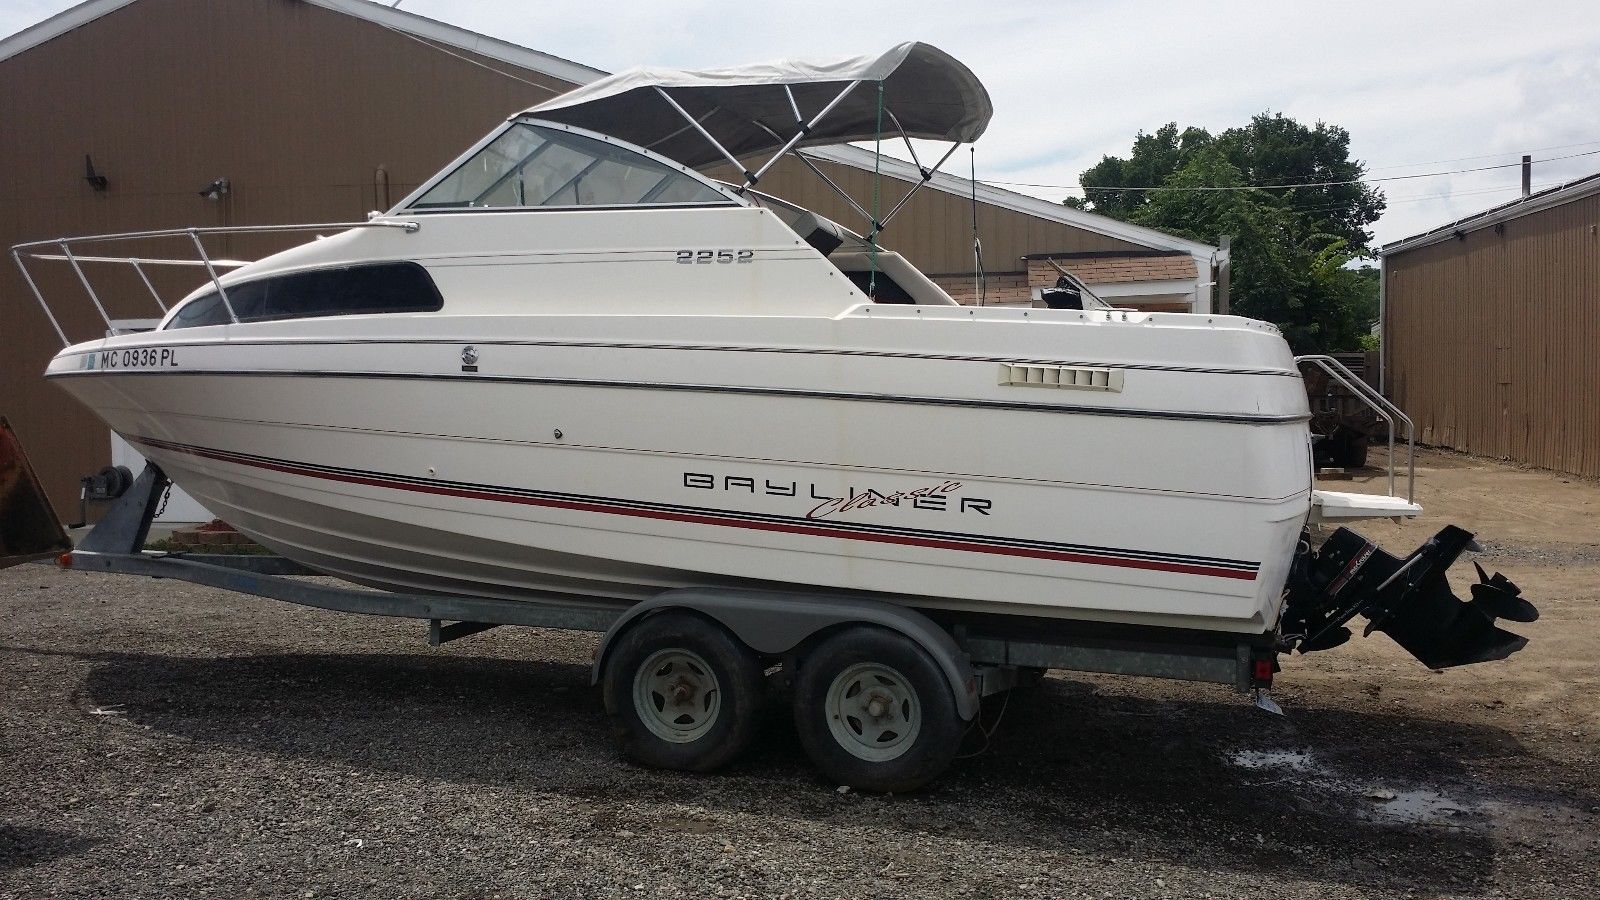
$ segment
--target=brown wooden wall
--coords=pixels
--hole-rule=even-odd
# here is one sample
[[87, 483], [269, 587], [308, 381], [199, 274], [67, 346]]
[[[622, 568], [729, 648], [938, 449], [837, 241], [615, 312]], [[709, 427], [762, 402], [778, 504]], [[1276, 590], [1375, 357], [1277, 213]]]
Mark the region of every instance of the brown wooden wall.
[[1389, 393], [1417, 424], [1419, 441], [1580, 475], [1600, 476], [1600, 196], [1592, 196], [1505, 222], [1502, 233], [1488, 227], [1451, 240], [1385, 258]]
[[[141, 0], [0, 63], [0, 250], [24, 240], [172, 227], [358, 220], [385, 203], [376, 186], [377, 169], [386, 169], [394, 203], [510, 115], [572, 86], [483, 56], [473, 64], [382, 26], [294, 0]], [[40, 375], [59, 342], [10, 260], [0, 262], [0, 406], [25, 442], [60, 514], [73, 516], [78, 476], [98, 469], [110, 458], [106, 430]], [[891, 225], [884, 242], [933, 274], [971, 270], [970, 205], [960, 197], [925, 190]], [[992, 271], [1012, 271], [1023, 253], [1137, 248], [1130, 244], [997, 207], [979, 205], [986, 263]], [[60, 262], [31, 267], [73, 342], [99, 337], [105, 329], [79, 286]], [[761, 187], [863, 231], [862, 222], [811, 173], [789, 160], [767, 176]], [[91, 276], [114, 317], [149, 317], [158, 313], [143, 286], [122, 267], [91, 267]], [[212, 242], [212, 254], [250, 259], [305, 238], [233, 238]], [[829, 174], [857, 197], [871, 197], [871, 173], [829, 163]], [[201, 282], [197, 269], [159, 279], [168, 298], [180, 296]], [[200, 198], [198, 190], [219, 176], [231, 179], [232, 193], [219, 203]], [[83, 179], [84, 153], [109, 180], [109, 191], [95, 193]], [[186, 255], [185, 244], [173, 243], [113, 251], [155, 256]]]
[[[557, 81], [522, 70], [516, 76], [551, 88], [522, 83], [436, 51], [376, 25], [312, 5], [284, 0], [142, 0], [5, 61], [0, 72], [0, 249], [24, 240], [181, 226], [361, 220], [376, 205], [375, 173], [380, 165], [390, 173], [392, 200], [397, 200], [509, 115], [566, 88]], [[60, 344], [8, 257], [0, 267], [0, 412], [11, 418], [62, 516], [75, 515], [76, 479], [109, 459], [108, 434], [88, 413], [39, 376]], [[31, 265], [72, 341], [96, 338], [105, 330], [82, 290], [59, 262]], [[157, 308], [133, 275], [102, 267], [90, 270], [114, 316], [150, 316]], [[251, 258], [276, 247], [237, 240], [215, 242], [212, 250]], [[97, 194], [83, 179], [85, 152], [109, 181], [109, 191]], [[226, 175], [233, 193], [218, 203], [197, 196], [203, 185]], [[180, 296], [201, 280], [190, 274], [163, 282], [171, 297]], [[138, 247], [140, 254], [182, 255], [183, 244]], [[307, 238], [277, 239], [281, 247]]]

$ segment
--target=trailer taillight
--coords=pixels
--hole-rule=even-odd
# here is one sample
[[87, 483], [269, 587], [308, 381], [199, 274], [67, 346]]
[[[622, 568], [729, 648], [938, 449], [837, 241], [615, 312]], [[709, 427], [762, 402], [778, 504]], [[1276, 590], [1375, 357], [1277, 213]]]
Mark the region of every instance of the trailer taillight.
[[1270, 687], [1277, 666], [1275, 660], [1271, 658], [1258, 658], [1254, 660], [1252, 676], [1255, 687]]

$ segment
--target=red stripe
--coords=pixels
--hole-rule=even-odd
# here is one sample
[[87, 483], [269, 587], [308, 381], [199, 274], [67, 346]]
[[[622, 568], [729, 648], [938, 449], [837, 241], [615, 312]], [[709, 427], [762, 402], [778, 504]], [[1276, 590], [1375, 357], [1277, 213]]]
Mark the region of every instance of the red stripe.
[[231, 463], [321, 479], [429, 494], [614, 515], [833, 538], [1042, 559], [1116, 567], [1247, 580], [1255, 580], [1255, 572], [1176, 562], [1132, 559], [1068, 551], [1060, 551], [965, 541], [953, 538], [934, 538], [856, 531], [811, 524], [750, 521], [707, 513], [690, 513], [636, 508], [598, 502], [584, 502], [501, 494], [495, 492], [416, 483], [378, 477], [325, 472], [288, 463], [241, 458], [233, 454], [150, 439], [137, 439], [138, 443]]

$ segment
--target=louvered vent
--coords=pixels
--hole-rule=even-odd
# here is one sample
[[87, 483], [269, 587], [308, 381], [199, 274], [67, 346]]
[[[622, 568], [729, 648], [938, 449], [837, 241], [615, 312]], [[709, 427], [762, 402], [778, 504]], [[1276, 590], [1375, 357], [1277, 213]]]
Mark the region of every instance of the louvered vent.
[[1050, 366], [1001, 364], [999, 368], [999, 385], [1008, 385], [1119, 392], [1123, 389], [1123, 371], [1119, 369], [1092, 367]]

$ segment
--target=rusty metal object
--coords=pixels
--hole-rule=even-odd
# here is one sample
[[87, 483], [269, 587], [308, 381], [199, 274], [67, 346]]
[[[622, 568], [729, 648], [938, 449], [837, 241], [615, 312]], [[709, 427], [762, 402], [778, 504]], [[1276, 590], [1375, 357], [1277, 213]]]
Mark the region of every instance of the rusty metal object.
[[0, 416], [0, 568], [40, 558], [50, 557], [71, 550], [72, 546], [28, 461], [19, 441], [5, 418]]
[[1384, 421], [1355, 394], [1332, 379], [1328, 373], [1313, 365], [1303, 365], [1301, 369], [1312, 414], [1308, 428], [1319, 437], [1312, 448], [1318, 468], [1327, 467], [1358, 469], [1366, 466], [1368, 446], [1384, 432]]

